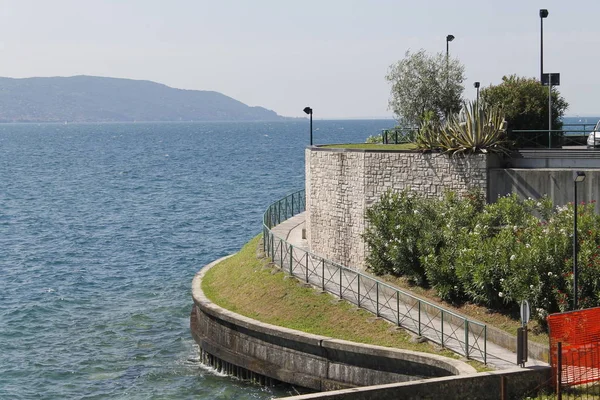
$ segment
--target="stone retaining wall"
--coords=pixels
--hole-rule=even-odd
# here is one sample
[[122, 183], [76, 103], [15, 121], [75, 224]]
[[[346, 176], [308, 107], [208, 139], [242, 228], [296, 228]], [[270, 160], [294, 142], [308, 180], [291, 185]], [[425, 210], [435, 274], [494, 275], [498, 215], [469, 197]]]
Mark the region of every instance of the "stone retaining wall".
[[398, 191], [409, 189], [428, 197], [441, 197], [446, 189], [463, 194], [472, 188], [479, 188], [487, 192], [488, 176], [488, 169], [498, 163], [495, 157], [483, 154], [452, 158], [441, 153], [425, 153], [405, 151], [376, 151], [311, 147], [306, 150], [306, 219], [307, 237], [311, 251], [331, 260], [353, 268], [363, 269], [366, 252], [366, 247], [361, 236], [365, 229], [365, 210], [379, 200], [382, 194], [391, 189]]
[[193, 337], [203, 352], [224, 362], [276, 380], [320, 391], [344, 388], [400, 382], [423, 378], [475, 373], [474, 369], [466, 363], [436, 355], [355, 343], [297, 331], [259, 322], [224, 309], [210, 302], [204, 295], [201, 289], [202, 275], [217, 262], [201, 269], [194, 279], [192, 286], [194, 305], [190, 323]]

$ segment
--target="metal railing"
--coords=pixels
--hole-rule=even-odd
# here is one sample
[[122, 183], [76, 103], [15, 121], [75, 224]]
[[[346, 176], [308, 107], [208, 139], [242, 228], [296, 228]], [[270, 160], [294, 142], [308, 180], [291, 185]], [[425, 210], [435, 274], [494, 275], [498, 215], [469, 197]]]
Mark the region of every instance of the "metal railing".
[[562, 129], [558, 129], [550, 130], [546, 129], [534, 130], [513, 130], [509, 131], [509, 139], [514, 140], [518, 148], [559, 148], [563, 146], [586, 145], [587, 136], [594, 128], [596, 124], [564, 124]]
[[273, 233], [271, 228], [305, 210], [305, 191], [301, 190], [269, 205], [263, 217], [263, 241], [265, 254], [284, 271], [308, 283], [371, 312], [380, 317], [465, 356], [487, 363], [487, 325], [466, 318], [428, 302], [358, 271], [351, 269], [295, 246]]
[[416, 138], [416, 134], [418, 133], [418, 128], [404, 127], [397, 127], [390, 129], [382, 129], [382, 144], [398, 144], [411, 143], [415, 142]]

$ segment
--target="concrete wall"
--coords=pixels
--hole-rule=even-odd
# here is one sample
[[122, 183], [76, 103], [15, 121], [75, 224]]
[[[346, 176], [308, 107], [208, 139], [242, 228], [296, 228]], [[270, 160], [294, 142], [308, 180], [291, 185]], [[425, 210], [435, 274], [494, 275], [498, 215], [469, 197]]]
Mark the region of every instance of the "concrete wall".
[[365, 229], [365, 210], [380, 199], [382, 194], [389, 189], [400, 191], [404, 189], [410, 189], [428, 197], [439, 197], [448, 189], [462, 194], [472, 188], [487, 189], [488, 175], [488, 168], [499, 165], [495, 157], [483, 154], [451, 158], [444, 154], [401, 151], [376, 151], [336, 149], [312, 147], [306, 150], [306, 216], [307, 238], [312, 252], [349, 267], [363, 269], [366, 252], [366, 247], [361, 236]]
[[214, 263], [200, 270], [194, 279], [192, 286], [194, 305], [191, 317], [191, 328], [193, 337], [203, 351], [225, 362], [277, 380], [320, 391], [359, 386], [374, 385], [432, 377], [475, 373], [474, 369], [466, 363], [435, 355], [354, 343], [306, 333], [262, 323], [224, 309], [210, 302], [203, 294], [201, 288], [202, 276]]
[[[547, 195], [552, 198], [554, 205], [564, 205], [574, 200], [573, 169], [547, 169], [519, 169], [511, 168], [509, 169], [490, 169], [488, 186], [489, 200], [494, 201], [500, 196], [512, 193], [516, 193], [523, 198], [537, 198]], [[600, 169], [579, 169], [586, 173], [586, 180], [578, 184], [578, 202], [596, 200], [600, 200]], [[596, 212], [600, 212], [600, 204], [596, 202]]]
[[466, 376], [447, 378], [438, 378], [427, 380], [376, 386], [289, 397], [284, 398], [288, 400], [421, 400], [427, 399], [436, 400], [440, 399], [449, 400], [501, 400], [502, 388], [503, 383], [507, 399], [523, 399], [529, 396], [534, 397], [538, 389], [549, 386], [551, 375], [551, 367], [534, 367], [533, 368], [506, 370], [502, 371], [482, 373]]

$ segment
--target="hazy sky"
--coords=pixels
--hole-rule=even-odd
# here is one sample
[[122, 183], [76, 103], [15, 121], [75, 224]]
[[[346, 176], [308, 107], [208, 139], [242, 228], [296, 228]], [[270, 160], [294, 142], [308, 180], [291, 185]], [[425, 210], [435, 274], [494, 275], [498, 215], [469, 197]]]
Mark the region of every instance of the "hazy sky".
[[151, 80], [179, 88], [218, 91], [250, 105], [260, 105], [287, 116], [303, 116], [302, 109], [308, 105], [313, 106], [315, 118], [392, 116], [388, 109], [389, 85], [384, 78], [391, 64], [402, 58], [407, 49], [445, 52], [445, 36], [452, 33], [456, 38], [450, 45], [450, 55], [459, 58], [466, 68], [466, 96], [475, 97], [472, 83], [477, 80], [484, 86], [499, 83], [503, 75], [515, 73], [534, 78], [540, 74], [540, 8], [548, 8], [549, 16], [544, 22], [544, 72], [561, 72], [561, 92], [570, 104], [567, 115], [600, 115], [600, 0], [548, 1], [520, 0], [417, 1], [385, 0], [356, 1], [352, 0], [291, 1], [287, 0], [162, 0], [13, 0], [1, 0], [0, 5], [0, 76], [14, 77], [92, 75]]

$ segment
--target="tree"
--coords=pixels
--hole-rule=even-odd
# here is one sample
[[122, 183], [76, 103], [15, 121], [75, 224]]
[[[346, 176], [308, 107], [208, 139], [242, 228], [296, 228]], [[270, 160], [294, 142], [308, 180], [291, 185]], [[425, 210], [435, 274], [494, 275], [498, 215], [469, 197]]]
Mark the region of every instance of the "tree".
[[395, 113], [398, 120], [411, 125], [420, 125], [423, 121], [428, 112], [433, 112], [437, 119], [442, 120], [448, 115], [456, 113], [461, 109], [464, 75], [464, 67], [457, 59], [447, 58], [445, 54], [439, 53], [433, 56], [427, 54], [422, 48], [418, 53], [405, 52], [405, 58], [391, 66], [386, 78], [392, 85], [389, 106]]
[[[533, 78], [518, 77], [514, 75], [502, 77], [502, 83], [482, 89], [481, 94], [481, 101], [485, 104], [502, 107], [510, 130], [537, 130], [548, 129], [548, 87], [541, 85], [539, 81]], [[552, 102], [552, 129], [558, 129], [562, 127], [561, 119], [569, 105], [554, 86], [551, 94]]]

